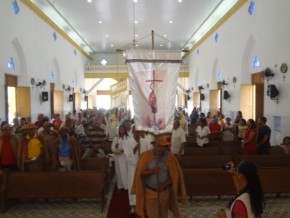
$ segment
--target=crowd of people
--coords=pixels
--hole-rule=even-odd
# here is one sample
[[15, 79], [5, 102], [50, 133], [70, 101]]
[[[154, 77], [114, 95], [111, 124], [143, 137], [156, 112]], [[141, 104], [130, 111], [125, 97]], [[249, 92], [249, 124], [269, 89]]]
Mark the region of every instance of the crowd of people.
[[[212, 140], [240, 141], [245, 154], [268, 154], [270, 150], [270, 142], [271, 130], [266, 124], [268, 120], [264, 117], [260, 117], [257, 123], [252, 119], [245, 120], [239, 110], [233, 123], [230, 117], [225, 118], [220, 112], [213, 116], [209, 112], [206, 116], [195, 107], [189, 117], [182, 108], [178, 108], [175, 113], [172, 132], [168, 134], [156, 135], [140, 130], [136, 130], [129, 110], [115, 108], [110, 110], [83, 110], [66, 114], [63, 121], [59, 114], [54, 114], [51, 119], [41, 114], [37, 115], [37, 120], [33, 123], [28, 123], [25, 118], [14, 119], [14, 125], [10, 125], [6, 122], [2, 122], [0, 137], [0, 170], [6, 170], [28, 172], [55, 171], [77, 171], [81, 169], [80, 158], [97, 157], [108, 157], [112, 159], [116, 178], [116, 186], [119, 193], [127, 189], [131, 214], [137, 213], [140, 217], [167, 217], [170, 209], [176, 217], [180, 217], [178, 209], [176, 196], [181, 193], [183, 204], [187, 202], [182, 172], [178, 160], [184, 153], [189, 124], [196, 127], [195, 132], [197, 147], [209, 146]], [[235, 198], [234, 202], [245, 197], [250, 206], [256, 216], [262, 213], [263, 198], [258, 199], [258, 206], [252, 203], [250, 178], [245, 170], [250, 170], [255, 173], [255, 166], [248, 163], [244, 169], [242, 163], [236, 172], [233, 167], [229, 171], [237, 182], [236, 176], [242, 174], [244, 179], [238, 189], [240, 194]], [[281, 145], [286, 153], [290, 154], [290, 137], [285, 137]], [[218, 211], [218, 217], [225, 217], [226, 211]], [[237, 211], [233, 203], [228, 206], [230, 210]], [[243, 196], [248, 192], [250, 196]]]
[[[80, 162], [81, 158], [95, 157], [98, 158], [106, 156], [113, 160], [116, 179], [116, 184], [119, 193], [127, 189], [131, 209], [130, 213], [136, 213], [136, 197], [132, 188], [135, 180], [135, 170], [137, 166], [139, 158], [147, 151], [153, 152], [153, 156], [158, 153], [160, 153], [157, 159], [162, 157], [163, 165], [165, 168], [167, 156], [172, 161], [172, 165], [176, 166], [178, 170], [175, 172], [181, 173], [179, 165], [175, 157], [183, 155], [186, 138], [185, 132], [181, 125], [185, 128], [187, 125], [183, 116], [183, 111], [177, 111], [173, 126], [172, 134], [165, 136], [169, 139], [166, 145], [155, 142], [155, 136], [149, 132], [141, 131], [137, 131], [134, 126], [134, 121], [129, 110], [115, 108], [108, 111], [102, 110], [83, 110], [78, 112], [74, 111], [65, 115], [64, 121], [59, 114], [55, 114], [50, 118], [39, 113], [35, 122], [27, 122], [25, 118], [14, 118], [14, 125], [10, 125], [6, 122], [2, 122], [1, 126], [0, 141], [0, 166], [1, 170], [6, 170], [27, 172], [60, 171], [77, 171], [81, 169]], [[166, 175], [167, 179], [171, 178], [170, 169], [167, 167], [162, 170], [162, 175]], [[152, 183], [153, 179], [147, 176], [150, 181], [151, 189], [157, 189], [158, 183]], [[166, 147], [167, 152], [156, 152], [160, 146]], [[151, 164], [157, 164], [155, 158], [148, 168], [155, 167]], [[159, 174], [157, 170], [151, 174]], [[169, 145], [172, 144], [170, 153]], [[168, 187], [171, 187], [171, 183], [168, 183]], [[183, 178], [179, 174], [178, 178]], [[159, 183], [164, 183], [161, 179]], [[177, 189], [174, 193], [177, 195]]]
[[[240, 142], [242, 148], [245, 155], [250, 155], [259, 154], [257, 155], [269, 154], [271, 145], [270, 146], [271, 130], [267, 123], [267, 118], [263, 116], [258, 118], [258, 120], [248, 119], [249, 120], [244, 119], [241, 111], [238, 111], [236, 117], [232, 123], [231, 117], [224, 117], [224, 115], [219, 112], [215, 115], [212, 116], [211, 112], [207, 112], [207, 116], [203, 113], [198, 113], [198, 109], [194, 108], [190, 116], [190, 121], [191, 125], [196, 126], [195, 133], [197, 146], [203, 147], [210, 145], [210, 141], [222, 140], [223, 141], [235, 141]], [[286, 136], [281, 144], [286, 154], [289, 154], [289, 136]]]

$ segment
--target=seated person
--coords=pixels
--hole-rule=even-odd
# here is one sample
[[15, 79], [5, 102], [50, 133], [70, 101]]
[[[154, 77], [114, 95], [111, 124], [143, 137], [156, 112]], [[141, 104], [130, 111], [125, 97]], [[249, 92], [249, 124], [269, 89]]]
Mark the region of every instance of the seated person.
[[12, 133], [12, 129], [9, 124], [4, 124], [1, 129], [2, 130], [0, 134], [0, 170], [17, 171], [18, 169], [18, 153], [20, 141], [18, 137], [14, 134]]
[[218, 117], [216, 116], [215, 115], [212, 121], [213, 122], [209, 124], [209, 128], [211, 133], [211, 139], [216, 140], [220, 140], [221, 138], [221, 126], [218, 122]]
[[38, 135], [37, 132], [37, 126], [34, 125], [30, 123], [28, 124], [23, 126], [23, 130], [27, 133], [26, 134], [23, 138], [21, 143], [20, 154], [21, 158], [20, 163], [20, 170], [22, 171], [35, 172], [39, 172], [44, 171], [45, 167], [45, 156], [47, 152], [46, 152], [43, 141], [43, 138]]
[[211, 133], [209, 128], [206, 124], [206, 122], [207, 122], [205, 118], [200, 118], [198, 122], [198, 125], [196, 129], [196, 142], [199, 147], [201, 147], [209, 145], [209, 138]]
[[106, 155], [104, 151], [103, 145], [106, 141], [107, 138], [105, 133], [104, 129], [101, 128], [101, 124], [98, 119], [95, 119], [93, 120], [91, 128], [88, 129], [87, 134], [87, 140], [89, 143], [89, 147], [87, 147], [83, 155], [82, 154], [82, 158], [93, 157], [105, 157]]
[[287, 137], [284, 137], [283, 142], [281, 145], [281, 147], [285, 150], [283, 151], [287, 154], [290, 154], [290, 137], [289, 136], [285, 136]]
[[60, 136], [56, 139], [52, 145], [53, 165], [52, 169], [56, 170], [58, 166], [58, 171], [71, 171], [71, 170], [73, 163], [76, 170], [80, 170], [80, 148], [77, 141], [74, 137], [69, 135], [70, 130], [66, 127], [62, 127], [59, 131]]

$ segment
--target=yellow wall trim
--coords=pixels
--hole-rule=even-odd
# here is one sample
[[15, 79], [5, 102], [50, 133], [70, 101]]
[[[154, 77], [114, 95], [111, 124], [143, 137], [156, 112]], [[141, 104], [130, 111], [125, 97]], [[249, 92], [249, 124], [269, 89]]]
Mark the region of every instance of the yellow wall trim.
[[233, 15], [246, 3], [249, 1], [247, 0], [239, 0], [222, 18], [204, 35], [201, 39], [190, 48], [189, 52], [185, 54], [182, 58], [183, 59], [185, 59], [187, 57], [199, 46], [209, 37], [221, 26]]
[[29, 0], [21, 0], [21, 2], [25, 5], [31, 10], [40, 18], [44, 21], [61, 35], [70, 43], [84, 55], [88, 58], [88, 59], [93, 60], [93, 57], [82, 49], [77, 43], [76, 43], [60, 28], [45, 14], [36, 6]]

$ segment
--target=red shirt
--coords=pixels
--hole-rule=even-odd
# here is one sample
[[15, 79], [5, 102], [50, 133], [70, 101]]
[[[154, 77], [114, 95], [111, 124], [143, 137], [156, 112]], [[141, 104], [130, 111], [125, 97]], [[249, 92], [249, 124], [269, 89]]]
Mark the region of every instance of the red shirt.
[[247, 210], [243, 202], [239, 200], [238, 200], [234, 203], [232, 211], [232, 217], [233, 215], [233, 214], [237, 214], [243, 217], [247, 217]]
[[55, 119], [53, 122], [53, 126], [54, 130], [58, 131], [59, 130], [61, 125], [63, 121], [59, 119]]
[[1, 160], [1, 164], [5, 165], [14, 164], [16, 163], [16, 160], [14, 156], [11, 144], [9, 142], [10, 136], [5, 136], [3, 137], [2, 135], [3, 140], [2, 147]]
[[221, 125], [217, 123], [213, 123], [209, 125], [209, 128], [211, 132], [211, 138], [214, 139], [221, 139], [221, 131], [220, 133], [221, 129]]

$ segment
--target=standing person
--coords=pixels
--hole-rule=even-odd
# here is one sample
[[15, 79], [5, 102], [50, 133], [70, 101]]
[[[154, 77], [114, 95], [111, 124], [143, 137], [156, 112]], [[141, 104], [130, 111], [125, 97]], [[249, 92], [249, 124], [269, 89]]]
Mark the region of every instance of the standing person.
[[20, 143], [19, 138], [11, 132], [13, 131], [9, 125], [10, 124], [4, 124], [1, 129], [0, 138], [0, 170], [4, 170], [17, 171], [18, 169], [18, 151]]
[[184, 155], [184, 150], [186, 139], [185, 133], [183, 129], [182, 129], [180, 125], [180, 121], [179, 120], [175, 120], [173, 124], [173, 128], [171, 138], [171, 153], [178, 156]]
[[238, 130], [237, 139], [240, 141], [244, 139], [246, 129], [248, 128], [247, 125], [247, 124], [246, 120], [242, 118], [242, 120], [241, 118], [238, 126]]
[[135, 214], [136, 199], [136, 195], [135, 194], [131, 194], [132, 185], [133, 183], [136, 166], [138, 160], [140, 155], [140, 133], [138, 132], [133, 128], [133, 132], [134, 138], [132, 138], [130, 139], [128, 144], [124, 147], [124, 153], [126, 157], [128, 169], [128, 193], [130, 209], [130, 214]]
[[242, 112], [240, 111], [238, 111], [235, 119], [233, 124], [235, 128], [235, 133], [237, 138], [238, 132], [238, 128], [240, 121], [243, 117]]
[[168, 148], [171, 144], [165, 136], [160, 136], [156, 138], [156, 142], [154, 149], [146, 151], [142, 154], [137, 164], [132, 190], [132, 194], [136, 194], [136, 214], [142, 218], [148, 217], [153, 218], [153, 217], [166, 218], [168, 217], [168, 211], [171, 210], [175, 217], [179, 218], [180, 216], [177, 199], [179, 189], [182, 196], [182, 203], [187, 204], [187, 198], [182, 171], [178, 162], [174, 155], [169, 152]]
[[194, 107], [190, 115], [190, 118], [191, 124], [196, 124], [198, 119], [198, 112], [196, 107]]
[[222, 127], [222, 132], [223, 130], [222, 137], [223, 141], [234, 141], [233, 124], [231, 122], [231, 118], [227, 117], [226, 120], [225, 124]]
[[209, 127], [206, 124], [206, 119], [204, 118], [200, 118], [198, 124], [199, 124], [197, 128], [196, 129], [196, 142], [199, 147], [208, 146], [209, 144], [209, 138], [211, 134]]
[[269, 154], [270, 150], [270, 145], [271, 129], [266, 125], [267, 119], [266, 117], [260, 117], [258, 120], [258, 126], [259, 124], [258, 130], [256, 144], [257, 142], [257, 154], [261, 154], [261, 155], [265, 154]]
[[255, 121], [253, 119], [249, 119], [247, 122], [247, 128], [245, 132], [244, 137], [242, 144], [243, 151], [244, 155], [251, 155], [256, 154], [257, 150], [256, 138], [257, 134], [257, 130]]
[[217, 214], [217, 218], [250, 218], [261, 217], [265, 206], [264, 194], [261, 186], [257, 167], [255, 163], [246, 160], [239, 163], [237, 169], [238, 170], [234, 169], [234, 163], [229, 163], [230, 167], [228, 171], [232, 176], [238, 193], [233, 200], [229, 202], [228, 208], [226, 210], [220, 209]]
[[124, 149], [129, 143], [131, 139], [128, 135], [125, 126], [121, 125], [119, 128], [118, 136], [115, 137], [112, 144], [111, 149], [115, 155], [114, 157], [115, 163], [115, 170], [117, 185], [118, 190], [119, 194], [122, 188], [126, 190], [128, 189], [128, 169], [127, 162], [126, 158], [124, 154]]

